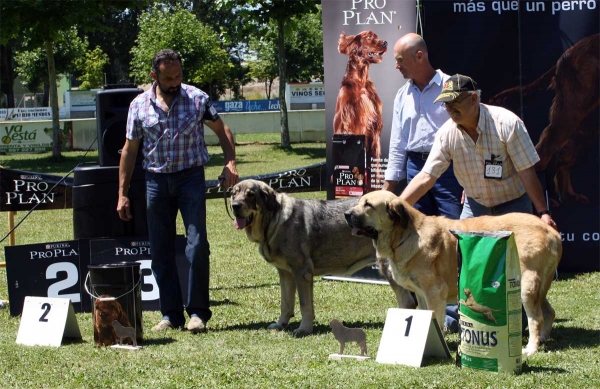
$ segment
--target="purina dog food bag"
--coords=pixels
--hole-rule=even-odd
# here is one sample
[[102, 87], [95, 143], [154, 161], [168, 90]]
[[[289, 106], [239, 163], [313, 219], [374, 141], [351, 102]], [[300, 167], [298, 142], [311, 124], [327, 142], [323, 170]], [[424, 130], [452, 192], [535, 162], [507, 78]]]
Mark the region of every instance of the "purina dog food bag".
[[492, 232], [480, 232], [450, 231], [458, 238], [459, 278], [458, 284], [459, 308], [459, 330], [460, 336], [457, 359], [458, 366], [497, 372], [507, 372], [520, 373], [522, 364], [522, 345], [521, 278], [520, 263], [513, 233], [504, 231]]

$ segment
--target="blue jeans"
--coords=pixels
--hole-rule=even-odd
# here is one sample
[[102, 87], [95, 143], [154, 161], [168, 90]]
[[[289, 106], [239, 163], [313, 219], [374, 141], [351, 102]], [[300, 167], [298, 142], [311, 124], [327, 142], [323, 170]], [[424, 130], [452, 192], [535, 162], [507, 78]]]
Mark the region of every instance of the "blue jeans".
[[[462, 209], [461, 200], [463, 189], [458, 182], [454, 175], [452, 162], [447, 170], [437, 179], [433, 187], [415, 203], [414, 207], [426, 215], [431, 216], [444, 216], [451, 219], [459, 219]], [[420, 158], [407, 157], [407, 181], [410, 182], [422, 169], [426, 161]]]
[[[462, 213], [460, 219], [464, 219], [487, 215], [494, 215], [496, 216], [514, 212], [528, 213], [532, 214], [532, 204], [527, 194], [525, 194], [518, 198], [492, 207], [487, 207], [478, 203], [470, 198], [466, 197]], [[446, 313], [445, 326], [452, 332], [458, 332], [458, 304], [455, 305], [448, 305], [446, 308]], [[522, 327], [523, 333], [527, 325], [527, 317], [523, 308], [522, 310]]]
[[[205, 176], [203, 167], [195, 167], [172, 173], [158, 173], [146, 172], [146, 190], [148, 231], [151, 250], [152, 267], [159, 290], [160, 309], [164, 319], [171, 321], [173, 326], [180, 327], [185, 325], [184, 308], [190, 316], [197, 316], [205, 322], [209, 320], [212, 314], [209, 307], [209, 258], [210, 252], [206, 228]], [[189, 263], [188, 292], [183, 301], [175, 257], [176, 220], [178, 210], [181, 213], [187, 237], [185, 255]]]

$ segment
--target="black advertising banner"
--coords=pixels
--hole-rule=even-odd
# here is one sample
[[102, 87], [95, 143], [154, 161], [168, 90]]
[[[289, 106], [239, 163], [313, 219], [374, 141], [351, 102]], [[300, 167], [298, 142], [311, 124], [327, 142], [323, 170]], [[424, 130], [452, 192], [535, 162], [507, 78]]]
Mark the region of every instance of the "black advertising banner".
[[[10, 311], [11, 316], [21, 315], [25, 296], [70, 298], [76, 312], [92, 312], [91, 297], [87, 292], [85, 285], [89, 265], [112, 264], [123, 262], [139, 262], [142, 275], [142, 310], [159, 310], [158, 289], [151, 267], [150, 249], [147, 237], [125, 237], [116, 239], [82, 239], [70, 241], [11, 246], [5, 247], [5, 253]], [[187, 294], [189, 264], [185, 256], [186, 240], [184, 236], [176, 236], [176, 261], [182, 289]], [[88, 279], [88, 291], [90, 287]]]
[[73, 180], [71, 176], [64, 179], [60, 176], [17, 170], [0, 168], [0, 212], [29, 210], [37, 205], [37, 210], [60, 209], [71, 208], [72, 196], [72, 186]]
[[5, 252], [8, 292], [10, 304], [10, 315], [15, 316], [20, 315], [23, 307], [25, 296], [64, 298], [70, 298], [76, 312], [82, 312], [82, 295], [80, 289], [80, 256], [79, 241], [69, 241], [13, 246], [5, 246]]
[[[39, 203], [36, 210], [63, 209], [72, 208], [72, 197], [73, 177], [67, 177], [49, 193], [50, 189], [63, 178], [58, 176], [33, 172], [0, 168], [0, 212], [29, 210]], [[276, 191], [291, 193], [319, 191], [325, 190], [326, 185], [325, 162], [313, 165], [272, 173], [241, 178], [241, 180], [248, 179], [254, 179], [265, 182]], [[206, 180], [206, 199], [222, 198], [224, 195], [218, 180]], [[49, 194], [44, 197], [45, 192]]]
[[482, 102], [507, 108], [521, 117], [542, 160], [535, 166], [539, 176], [546, 188], [549, 206], [563, 239], [563, 256], [558, 270], [575, 272], [600, 270], [600, 168], [598, 135], [600, 126], [599, 35], [600, 13], [597, 1], [442, 1], [424, 0], [423, 5], [423, 34], [427, 42], [432, 63], [448, 74], [460, 73], [473, 77], [482, 91]]
[[[159, 310], [159, 290], [154, 276], [151, 269], [151, 255], [150, 244], [147, 237], [131, 238], [133, 237], [126, 237], [114, 239], [89, 239], [89, 264], [93, 265], [108, 264], [114, 264], [122, 262], [136, 262], [140, 263], [140, 270], [142, 273], [141, 284], [141, 297], [143, 310]], [[183, 296], [187, 295], [189, 263], [185, 256], [186, 237], [182, 236], [176, 236], [176, 251], [175, 255], [179, 278]], [[85, 303], [90, 304], [90, 296], [86, 296]], [[91, 304], [88, 308], [84, 303], [84, 307], [91, 311]], [[82, 270], [87, 274], [87, 269], [82, 266]], [[83, 293], [87, 293], [84, 288], [82, 288]]]
[[387, 163], [394, 97], [405, 80], [395, 68], [393, 46], [400, 37], [410, 32], [415, 32], [416, 20], [416, 2], [403, 0], [322, 0], [325, 78], [327, 158], [328, 198], [332, 200], [335, 196], [333, 178], [335, 166], [343, 166], [349, 155], [337, 160], [334, 151], [334, 135], [361, 135], [365, 137], [365, 151], [366, 165], [364, 169], [362, 185], [358, 186], [358, 173], [352, 195], [359, 195], [365, 192], [381, 188]]

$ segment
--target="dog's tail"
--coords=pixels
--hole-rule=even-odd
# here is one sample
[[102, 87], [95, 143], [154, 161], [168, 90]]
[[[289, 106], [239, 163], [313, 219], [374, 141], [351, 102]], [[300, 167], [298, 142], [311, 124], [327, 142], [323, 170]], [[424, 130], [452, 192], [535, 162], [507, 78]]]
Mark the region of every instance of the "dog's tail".
[[557, 66], [556, 64], [552, 67], [541, 76], [532, 82], [521, 87], [519, 86], [502, 91], [489, 99], [489, 104], [500, 105], [504, 105], [507, 101], [517, 97], [521, 93], [523, 97], [532, 93], [546, 91], [554, 88], [553, 79], [556, 72]]

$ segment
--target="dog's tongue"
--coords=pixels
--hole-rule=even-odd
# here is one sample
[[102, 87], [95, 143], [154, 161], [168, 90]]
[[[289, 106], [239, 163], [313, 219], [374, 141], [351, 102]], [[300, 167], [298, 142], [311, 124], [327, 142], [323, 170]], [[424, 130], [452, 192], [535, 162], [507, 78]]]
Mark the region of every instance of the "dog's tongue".
[[241, 229], [245, 228], [247, 220], [246, 218], [238, 217], [236, 217], [234, 223], [235, 228], [237, 229]]
[[359, 231], [358, 228], [354, 227], [352, 229], [352, 234], [353, 236], [357, 236]]

